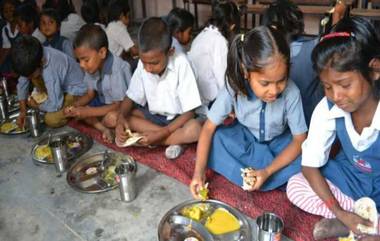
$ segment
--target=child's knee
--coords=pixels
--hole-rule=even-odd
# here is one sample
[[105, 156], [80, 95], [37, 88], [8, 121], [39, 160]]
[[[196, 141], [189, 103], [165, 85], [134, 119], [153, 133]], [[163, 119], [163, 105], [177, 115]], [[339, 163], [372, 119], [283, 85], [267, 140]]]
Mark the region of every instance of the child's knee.
[[104, 116], [103, 121], [103, 123], [106, 127], [111, 128], [115, 128], [117, 124], [118, 114], [118, 112], [116, 111], [112, 111], [108, 113]]
[[193, 119], [186, 124], [185, 133], [186, 139], [191, 139], [195, 141], [196, 141], [200, 138], [199, 137], [202, 127], [201, 125], [197, 120]]
[[56, 128], [64, 126], [67, 122], [68, 121], [66, 117], [59, 115], [58, 115], [55, 113], [46, 113], [44, 117], [45, 126], [46, 124], [49, 127]]
[[289, 200], [293, 203], [297, 200], [299, 196], [305, 194], [303, 189], [305, 189], [304, 185], [305, 187], [307, 180], [303, 177], [302, 172], [291, 177], [288, 181], [286, 191], [287, 196]]

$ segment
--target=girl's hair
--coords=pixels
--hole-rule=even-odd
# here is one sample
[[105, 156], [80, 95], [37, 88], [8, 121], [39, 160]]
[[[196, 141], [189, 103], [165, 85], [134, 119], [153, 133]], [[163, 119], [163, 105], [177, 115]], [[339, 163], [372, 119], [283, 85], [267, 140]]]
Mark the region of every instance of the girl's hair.
[[99, 13], [100, 14], [99, 8], [99, 4], [97, 0], [84, 0], [81, 9], [81, 14], [86, 23], [100, 23]]
[[282, 30], [286, 36], [288, 41], [292, 41], [304, 33], [304, 23], [303, 14], [301, 10], [299, 9], [297, 5], [289, 0], [278, 0], [270, 4], [269, 8], [264, 13], [262, 21], [263, 25], [274, 26], [278, 29]]
[[193, 27], [194, 23], [194, 16], [188, 11], [184, 9], [178, 8], [173, 8], [169, 13], [166, 19], [170, 31], [172, 35], [175, 33], [184, 31], [190, 27]]
[[245, 72], [260, 72], [272, 61], [274, 56], [280, 55], [286, 63], [289, 69], [290, 63], [290, 51], [287, 42], [281, 32], [269, 26], [259, 26], [244, 34], [237, 35], [232, 42], [228, 53], [227, 64], [227, 70], [226, 75], [228, 83], [236, 94], [240, 94], [247, 95]]
[[54, 20], [57, 24], [59, 26], [61, 25], [61, 21], [58, 11], [55, 9], [50, 8], [46, 8], [41, 11], [40, 17], [45, 16], [46, 16]]
[[14, 16], [23, 22], [28, 23], [33, 23], [33, 27], [36, 28], [39, 26], [39, 15], [36, 8], [31, 4], [23, 4], [16, 9], [15, 14]]
[[75, 9], [73, 3], [72, 5], [72, 0], [46, 0], [46, 1], [43, 6], [43, 9], [48, 8], [56, 9], [58, 11], [61, 21], [65, 20], [68, 16], [69, 14], [74, 13], [75, 13]]
[[212, 25], [217, 27], [218, 29], [226, 39], [230, 39], [231, 33], [230, 28], [234, 23], [235, 25], [235, 31], [238, 31], [240, 27], [240, 15], [239, 10], [237, 6], [233, 1], [228, 1], [230, 2], [226, 2], [218, 4], [217, 4], [213, 7], [213, 11], [212, 16], [208, 21], [208, 25]]
[[312, 59], [315, 70], [319, 75], [324, 69], [331, 68], [339, 72], [358, 71], [374, 88], [376, 98], [380, 98], [380, 80], [377, 80], [373, 83], [370, 76], [373, 70], [369, 65], [371, 60], [375, 58], [380, 58], [380, 41], [378, 36], [374, 27], [367, 19], [359, 17], [352, 17], [350, 18], [345, 18], [338, 22], [332, 30], [332, 33], [325, 35], [314, 49], [312, 53]]
[[130, 11], [130, 9], [127, 1], [121, 0], [114, 0], [110, 2], [108, 6], [108, 23], [112, 22], [113, 21], [117, 21], [119, 20], [121, 15], [128, 15]]
[[107, 36], [105, 32], [99, 25], [91, 24], [84, 24], [86, 25], [82, 26], [74, 40], [73, 44], [73, 48], [75, 49], [84, 46], [94, 50], [99, 51], [104, 46], [107, 50], [108, 48], [108, 41]]
[[15, 8], [15, 12], [16, 10], [16, 8], [20, 5], [18, 1], [16, 0], [3, 0], [0, 4], [0, 13], [2, 18], [4, 19], [3, 10], [4, 12], [4, 5], [6, 4], [10, 4], [14, 6]]

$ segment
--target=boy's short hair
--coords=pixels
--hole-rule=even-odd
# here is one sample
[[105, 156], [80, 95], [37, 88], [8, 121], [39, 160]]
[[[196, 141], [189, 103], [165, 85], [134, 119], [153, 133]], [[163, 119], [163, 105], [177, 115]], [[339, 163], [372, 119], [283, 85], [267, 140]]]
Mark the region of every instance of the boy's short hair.
[[98, 23], [100, 22], [99, 13], [100, 12], [98, 2], [97, 0], [87, 0], [83, 2], [81, 9], [81, 14], [86, 23]]
[[269, 8], [264, 12], [262, 21], [264, 25], [270, 26], [274, 26], [285, 34], [287, 39], [291, 41], [295, 39], [304, 33], [304, 24], [303, 13], [296, 4], [289, 0], [278, 0], [270, 4]]
[[35, 70], [41, 66], [43, 55], [43, 49], [38, 39], [32, 36], [25, 36], [27, 35], [18, 37], [12, 46], [10, 54], [11, 54], [11, 63], [14, 71], [22, 76], [28, 76], [32, 74]]
[[182, 32], [191, 27], [193, 27], [194, 23], [194, 16], [188, 11], [184, 9], [178, 8], [173, 8], [169, 13], [166, 19], [171, 34], [173, 34], [177, 32]]
[[36, 9], [33, 5], [29, 4], [25, 4], [18, 7], [15, 11], [15, 12], [14, 16], [21, 21], [27, 23], [33, 23], [34, 28], [37, 28], [39, 25], [39, 18], [38, 13]]
[[127, 1], [123, 0], [111, 0], [108, 6], [108, 23], [112, 22], [113, 21], [118, 21], [121, 15], [128, 15], [130, 11], [130, 9]]
[[41, 17], [43, 16], [47, 16], [54, 20], [57, 24], [59, 26], [61, 26], [61, 19], [58, 11], [52, 8], [46, 8], [44, 9], [43, 9], [40, 15]]
[[85, 46], [89, 48], [94, 49], [98, 51], [104, 46], [107, 50], [108, 48], [108, 41], [107, 36], [105, 32], [99, 25], [91, 24], [84, 24], [86, 25], [82, 26], [73, 42], [73, 48], [75, 49], [82, 46]]
[[172, 38], [168, 27], [166, 23], [159, 17], [151, 17], [144, 21], [139, 30], [138, 35], [138, 40], [139, 50], [144, 53], [152, 50], [156, 50], [156, 49], [161, 51], [166, 52], [170, 49], [172, 42]]

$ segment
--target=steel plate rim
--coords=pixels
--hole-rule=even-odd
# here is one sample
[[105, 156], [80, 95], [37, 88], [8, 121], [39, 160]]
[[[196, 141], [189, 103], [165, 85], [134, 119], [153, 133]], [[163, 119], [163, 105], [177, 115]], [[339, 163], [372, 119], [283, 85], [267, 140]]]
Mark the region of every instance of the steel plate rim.
[[[219, 205], [226, 209], [239, 219], [240, 223], [241, 222], [248, 228], [247, 233], [247, 238], [249, 241], [252, 240], [252, 228], [249, 223], [246, 217], [237, 209], [228, 204], [218, 200], [213, 199], [209, 199], [205, 201], [195, 200], [188, 200], [183, 202], [179, 204], [167, 211], [163, 217], [161, 219], [159, 223], [157, 231], [158, 235], [158, 240], [161, 241], [160, 238], [160, 234], [159, 232], [161, 229], [166, 220], [176, 211], [178, 213], [181, 209], [185, 207], [185, 206], [192, 205], [199, 203], [209, 203]], [[210, 233], [214, 240], [216, 235], [214, 235]]]
[[[29, 129], [26, 127], [25, 126], [25, 130], [21, 132], [15, 133], [5, 133], [0, 131], [1, 136], [2, 135], [11, 136], [23, 135], [29, 133]], [[11, 117], [11, 118], [4, 120], [3, 119], [0, 123], [0, 126], [7, 122], [13, 122], [17, 120], [17, 117]]]
[[[92, 194], [96, 194], [105, 192], [113, 190], [117, 188], [118, 186], [119, 185], [115, 185], [103, 190], [91, 191], [85, 191], [82, 189], [81, 189], [72, 183], [69, 179], [70, 174], [73, 168], [77, 165], [82, 161], [88, 158], [99, 155], [103, 155], [104, 153], [104, 151], [100, 152], [90, 154], [88, 152], [87, 154], [82, 156], [73, 163], [67, 171], [66, 178], [67, 183], [75, 190], [81, 192], [81, 193]], [[123, 153], [122, 154], [131, 158], [135, 161], [135, 159], [131, 156], [127, 154]], [[112, 152], [109, 152], [109, 154], [117, 154], [117, 152]], [[137, 162], [136, 165], [137, 167]]]
[[[74, 134], [79, 135], [87, 139], [88, 141], [88, 147], [83, 149], [82, 153], [79, 155], [74, 156], [67, 160], [70, 162], [77, 158], [81, 157], [89, 150], [90, 150], [93, 145], [93, 140], [86, 135], [80, 132], [72, 131], [62, 131], [51, 135], [55, 137], [63, 136], [67, 136], [71, 134]], [[42, 142], [47, 138], [48, 138], [48, 135], [45, 135], [38, 140], [38, 142], [33, 145], [31, 152], [32, 158], [34, 162], [46, 165], [54, 165], [54, 162], [49, 162], [42, 160], [36, 158], [34, 154], [36, 149], [40, 144]]]

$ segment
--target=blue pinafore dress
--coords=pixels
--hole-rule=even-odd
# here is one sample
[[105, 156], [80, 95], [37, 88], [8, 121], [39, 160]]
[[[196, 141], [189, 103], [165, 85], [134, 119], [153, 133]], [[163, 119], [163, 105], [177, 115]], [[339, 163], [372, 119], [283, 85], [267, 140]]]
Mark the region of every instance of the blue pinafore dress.
[[[379, 210], [380, 207], [380, 135], [378, 135], [377, 140], [369, 147], [365, 150], [360, 152], [355, 149], [352, 144], [346, 129], [344, 117], [336, 118], [336, 129], [337, 137], [341, 144], [341, 150], [334, 159], [329, 160], [321, 169], [323, 176], [329, 180], [345, 194], [356, 200], [362, 197], [371, 197], [375, 202]], [[332, 108], [333, 103], [329, 102], [329, 108]]]
[[[292, 135], [288, 129], [280, 135], [269, 141], [261, 141], [256, 138], [248, 128], [240, 123], [236, 120], [232, 125], [218, 127], [213, 137], [208, 160], [208, 167], [227, 178], [231, 182], [241, 187], [243, 183], [241, 175], [241, 169], [249, 167], [256, 169], [263, 169], [272, 163], [276, 156], [282, 152], [292, 141]], [[301, 171], [301, 157], [299, 156], [292, 163], [270, 176], [260, 188], [261, 191], [269, 191], [281, 186], [287, 182], [290, 177]], [[260, 135], [265, 135], [265, 115], [260, 115]]]

